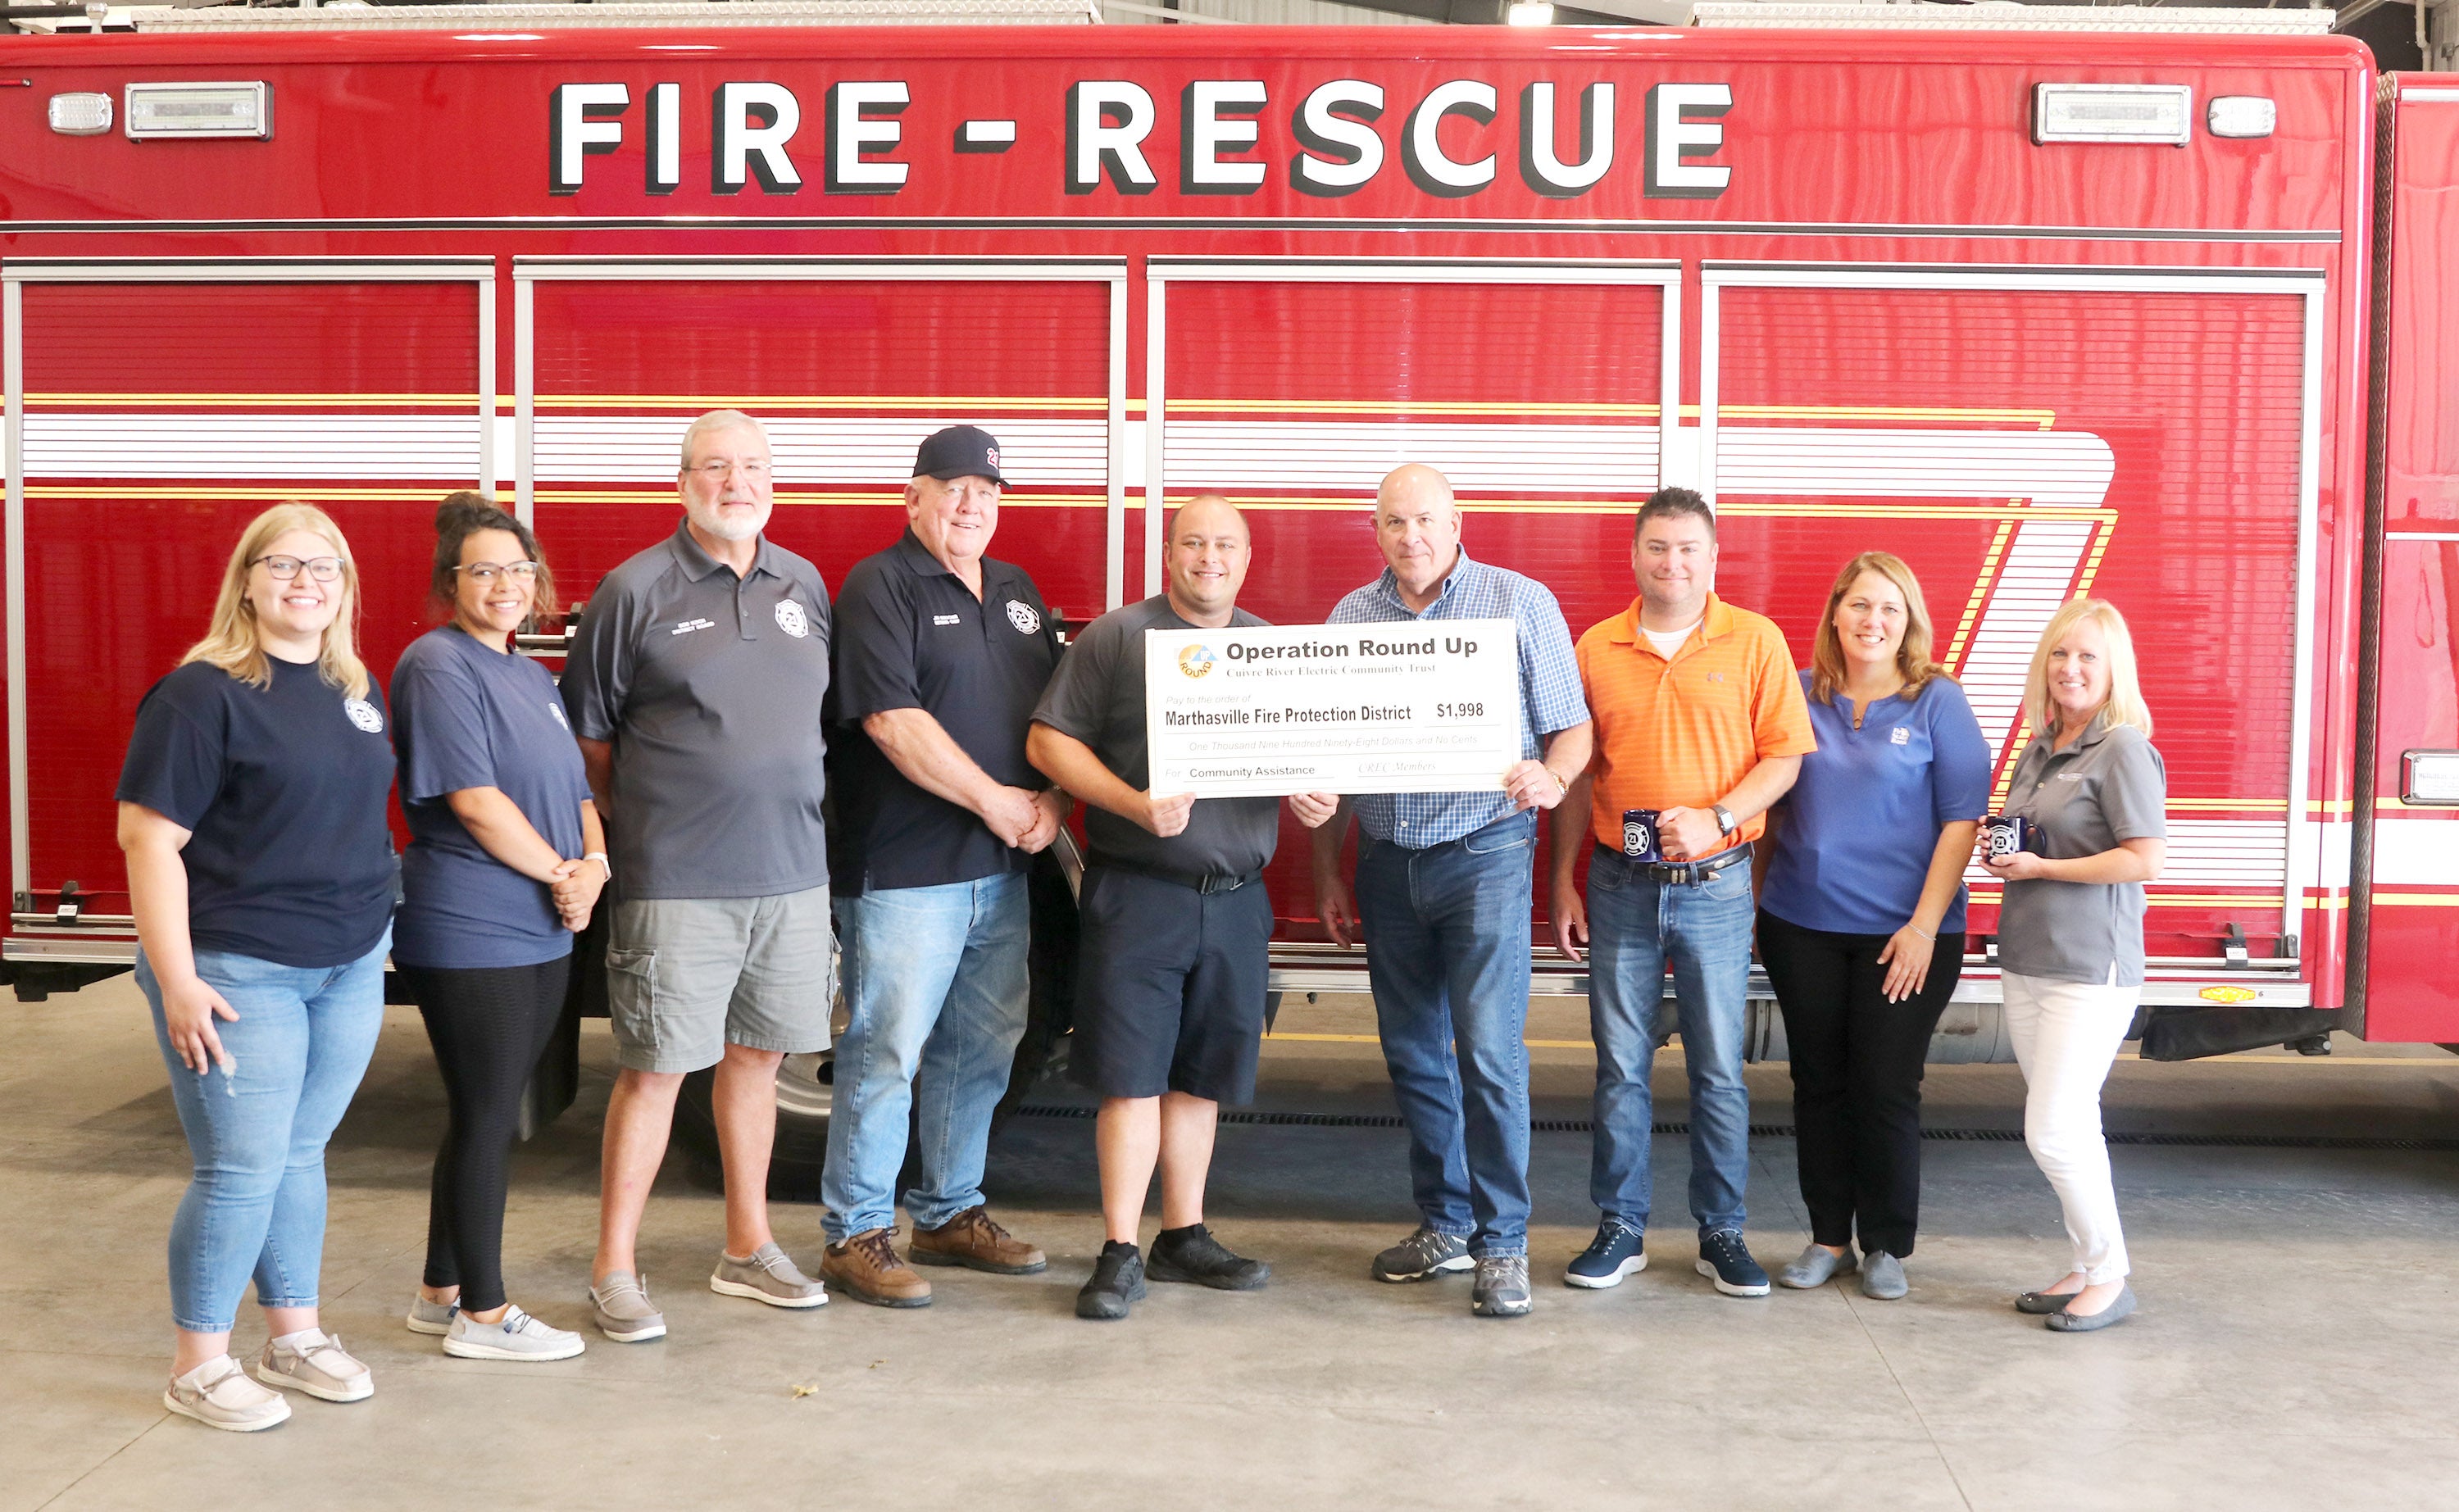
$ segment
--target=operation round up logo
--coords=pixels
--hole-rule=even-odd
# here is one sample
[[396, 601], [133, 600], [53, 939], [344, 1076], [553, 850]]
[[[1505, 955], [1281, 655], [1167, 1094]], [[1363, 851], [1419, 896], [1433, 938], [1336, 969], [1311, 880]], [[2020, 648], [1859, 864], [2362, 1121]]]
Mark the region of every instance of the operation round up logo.
[[1190, 679], [1199, 679], [1208, 674], [1215, 662], [1215, 657], [1208, 647], [1199, 643], [1187, 646], [1179, 653], [1178, 665], [1183, 675]]

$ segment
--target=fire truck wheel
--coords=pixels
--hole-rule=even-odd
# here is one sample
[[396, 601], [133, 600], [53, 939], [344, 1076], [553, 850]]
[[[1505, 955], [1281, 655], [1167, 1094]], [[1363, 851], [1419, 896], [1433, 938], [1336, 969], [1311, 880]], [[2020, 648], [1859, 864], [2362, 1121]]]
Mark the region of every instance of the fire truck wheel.
[[[1040, 1082], [1065, 1064], [1065, 1041], [1071, 1020], [1078, 935], [1074, 891], [1059, 862], [1039, 856], [1027, 876], [1032, 910], [1027, 1025], [1015, 1055], [1009, 1084], [994, 1115], [994, 1137]], [[786, 1057], [778, 1079], [778, 1122], [767, 1192], [774, 1201], [819, 1202], [834, 1077], [832, 1052]], [[676, 1138], [710, 1182], [723, 1182], [712, 1107], [713, 1071], [702, 1071], [685, 1078], [674, 1123]], [[835, 1030], [842, 1034], [845, 1017], [841, 1000], [834, 1018]], [[910, 1160], [899, 1187], [914, 1177]]]

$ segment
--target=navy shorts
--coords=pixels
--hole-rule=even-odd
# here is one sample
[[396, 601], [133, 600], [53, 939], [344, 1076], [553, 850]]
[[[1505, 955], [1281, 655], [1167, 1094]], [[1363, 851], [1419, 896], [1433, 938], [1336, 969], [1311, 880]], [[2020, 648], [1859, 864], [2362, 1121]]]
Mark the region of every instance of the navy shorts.
[[1104, 1097], [1147, 1098], [1177, 1092], [1220, 1102], [1242, 1103], [1252, 1100], [1265, 1014], [1272, 912], [1262, 881], [1209, 894], [1177, 882], [1096, 864], [1085, 872], [1080, 896], [1081, 942], [1073, 1060], [1079, 1079]]

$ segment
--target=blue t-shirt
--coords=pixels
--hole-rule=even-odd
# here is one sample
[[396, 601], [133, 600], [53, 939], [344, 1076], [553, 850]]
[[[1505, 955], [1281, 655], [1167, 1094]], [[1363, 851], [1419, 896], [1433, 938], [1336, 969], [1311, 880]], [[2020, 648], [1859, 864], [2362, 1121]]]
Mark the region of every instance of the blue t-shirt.
[[180, 855], [187, 874], [190, 937], [194, 949], [231, 952], [286, 966], [318, 969], [353, 962], [378, 947], [392, 914], [396, 875], [386, 805], [395, 767], [381, 694], [354, 700], [324, 681], [317, 667], [270, 659], [271, 683], [259, 689], [204, 662], [187, 662], [158, 682], [140, 703], [116, 797], [153, 809], [192, 833]]
[[[1762, 908], [1797, 927], [1845, 934], [1889, 936], [1909, 921], [1919, 902], [1941, 830], [1949, 822], [1980, 820], [1988, 808], [1991, 755], [1960, 684], [1941, 674], [1909, 700], [1901, 694], [1871, 702], [1857, 731], [1848, 698], [1807, 701], [1818, 749], [1803, 758], [1798, 780], [1778, 805], [1784, 817], [1761, 898]], [[1965, 924], [1966, 891], [1960, 886], [1938, 933], [1962, 933]], [[1812, 673], [1800, 673], [1806, 696]]]
[[436, 969], [473, 969], [532, 965], [566, 956], [574, 935], [562, 926], [548, 885], [524, 876], [489, 854], [450, 808], [447, 793], [489, 786], [502, 790], [547, 843], [567, 859], [582, 854], [581, 804], [589, 798], [584, 767], [553, 678], [537, 661], [491, 649], [452, 625], [424, 634], [404, 652], [391, 682], [403, 806], [413, 839], [403, 858], [403, 901], [393, 938], [392, 957], [401, 964]]

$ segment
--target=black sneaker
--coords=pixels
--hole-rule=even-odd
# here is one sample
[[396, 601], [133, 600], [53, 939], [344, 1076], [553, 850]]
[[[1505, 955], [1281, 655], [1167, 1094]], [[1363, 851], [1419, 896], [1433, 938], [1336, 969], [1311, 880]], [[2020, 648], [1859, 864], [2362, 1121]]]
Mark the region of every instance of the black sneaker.
[[1411, 1236], [1376, 1255], [1371, 1271], [1376, 1280], [1394, 1283], [1419, 1281], [1442, 1273], [1468, 1270], [1474, 1266], [1464, 1237], [1439, 1232], [1423, 1223]]
[[1699, 1273], [1710, 1277], [1720, 1293], [1735, 1296], [1766, 1296], [1771, 1291], [1768, 1273], [1752, 1258], [1739, 1229], [1718, 1229], [1702, 1237], [1696, 1269]]
[[1187, 1282], [1226, 1291], [1254, 1290], [1267, 1284], [1272, 1273], [1267, 1263], [1235, 1255], [1218, 1241], [1203, 1224], [1160, 1231], [1145, 1271], [1151, 1281]]
[[1607, 1289], [1618, 1286], [1625, 1276], [1643, 1270], [1647, 1265], [1641, 1233], [1610, 1216], [1601, 1222], [1595, 1237], [1586, 1250], [1570, 1262], [1563, 1278], [1567, 1286], [1585, 1289]]
[[1146, 1296], [1145, 1272], [1143, 1257], [1135, 1245], [1106, 1241], [1093, 1273], [1077, 1295], [1076, 1310], [1078, 1317], [1092, 1320], [1115, 1320], [1128, 1317], [1131, 1304]]
[[1518, 1316], [1529, 1313], [1532, 1304], [1525, 1254], [1489, 1255], [1478, 1257], [1472, 1293], [1472, 1312], [1479, 1316]]

